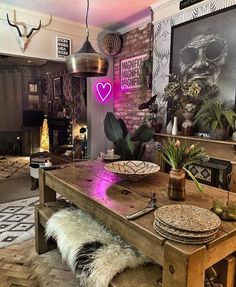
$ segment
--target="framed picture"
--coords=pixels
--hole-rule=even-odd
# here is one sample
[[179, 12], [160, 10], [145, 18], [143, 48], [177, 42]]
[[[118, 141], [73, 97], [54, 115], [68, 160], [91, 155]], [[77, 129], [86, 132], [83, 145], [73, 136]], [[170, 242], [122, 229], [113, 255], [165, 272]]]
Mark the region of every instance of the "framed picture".
[[38, 110], [39, 108], [39, 95], [38, 95], [32, 94], [34, 95], [28, 95], [28, 108], [31, 110]]
[[236, 22], [235, 11], [236, 5], [230, 7], [172, 27], [171, 36], [170, 74], [178, 75], [183, 82], [191, 81], [195, 81], [206, 88], [212, 90], [207, 96], [210, 101], [214, 101], [217, 97], [227, 106], [234, 108], [235, 104], [236, 78]]
[[29, 93], [32, 93], [30, 94], [34, 93], [38, 93], [38, 84], [33, 82], [29, 82], [28, 85], [28, 89]]
[[52, 114], [53, 101], [52, 100], [48, 100], [47, 103], [47, 114], [50, 115]]
[[57, 78], [53, 78], [53, 98], [56, 99], [62, 99], [63, 97], [63, 84], [62, 77], [55, 77]]
[[59, 59], [64, 59], [71, 54], [71, 39], [63, 37], [57, 36], [56, 37], [56, 57]]

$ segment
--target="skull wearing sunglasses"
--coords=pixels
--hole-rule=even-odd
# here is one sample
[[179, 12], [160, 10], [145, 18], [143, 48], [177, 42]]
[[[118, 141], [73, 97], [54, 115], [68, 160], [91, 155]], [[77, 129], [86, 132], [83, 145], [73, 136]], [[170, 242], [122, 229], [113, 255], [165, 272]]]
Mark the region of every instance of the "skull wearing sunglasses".
[[203, 35], [203, 34], [195, 37], [190, 40], [187, 44], [180, 52], [180, 73], [184, 81], [192, 80], [200, 82], [203, 84], [214, 85], [218, 85], [218, 81], [222, 66], [225, 64], [228, 53], [228, 45], [226, 41], [220, 37], [216, 35]]

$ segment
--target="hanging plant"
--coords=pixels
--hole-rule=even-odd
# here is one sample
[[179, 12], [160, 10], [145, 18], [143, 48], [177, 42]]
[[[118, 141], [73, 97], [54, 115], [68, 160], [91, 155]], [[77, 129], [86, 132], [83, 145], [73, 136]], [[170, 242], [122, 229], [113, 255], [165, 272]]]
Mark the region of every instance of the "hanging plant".
[[146, 92], [151, 90], [152, 86], [152, 73], [153, 61], [151, 53], [150, 52], [148, 58], [143, 61], [140, 68], [139, 85], [140, 83], [140, 91], [142, 95], [146, 95]]

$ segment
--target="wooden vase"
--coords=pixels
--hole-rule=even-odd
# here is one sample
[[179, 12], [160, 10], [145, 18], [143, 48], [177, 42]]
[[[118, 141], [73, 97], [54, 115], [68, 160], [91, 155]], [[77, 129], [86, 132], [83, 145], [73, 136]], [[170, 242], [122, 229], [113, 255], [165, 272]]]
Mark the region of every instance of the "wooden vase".
[[193, 123], [192, 120], [194, 116], [194, 113], [192, 112], [184, 112], [183, 115], [185, 119], [185, 120], [182, 124], [182, 135], [187, 136], [192, 136], [194, 133]]
[[186, 175], [184, 170], [180, 169], [171, 169], [171, 171], [169, 173], [168, 193], [169, 198], [172, 200], [180, 201], [184, 201], [185, 199], [185, 183]]

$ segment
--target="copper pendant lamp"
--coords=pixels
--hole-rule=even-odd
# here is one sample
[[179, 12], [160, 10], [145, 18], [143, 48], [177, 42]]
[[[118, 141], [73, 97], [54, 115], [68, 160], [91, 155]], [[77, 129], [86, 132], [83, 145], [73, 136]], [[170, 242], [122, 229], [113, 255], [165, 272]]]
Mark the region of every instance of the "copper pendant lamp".
[[89, 40], [88, 18], [89, 4], [89, 0], [87, 0], [86, 23], [87, 34], [86, 39], [81, 49], [77, 52], [70, 55], [66, 58], [66, 62], [69, 73], [73, 76], [82, 77], [98, 77], [105, 76], [107, 73], [109, 66], [109, 62], [107, 58], [101, 54], [97, 53], [92, 46]]

